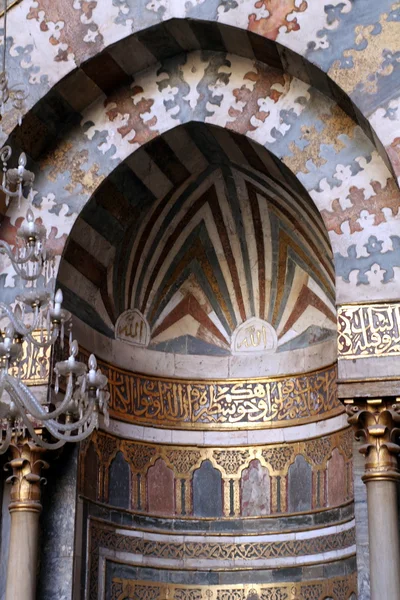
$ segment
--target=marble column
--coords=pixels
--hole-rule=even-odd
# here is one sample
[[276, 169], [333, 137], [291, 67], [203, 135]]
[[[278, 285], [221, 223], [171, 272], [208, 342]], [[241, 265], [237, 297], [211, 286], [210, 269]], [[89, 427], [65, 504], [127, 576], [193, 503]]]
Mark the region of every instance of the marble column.
[[36, 594], [37, 564], [39, 524], [39, 518], [41, 510], [41, 494], [42, 470], [48, 468], [48, 464], [42, 459], [45, 451], [26, 439], [13, 440], [9, 450], [12, 459], [5, 466], [12, 472], [6, 481], [12, 485], [9, 508], [11, 520], [10, 531], [10, 540], [7, 573], [6, 592], [6, 600], [35, 600]]
[[398, 465], [398, 457], [400, 447], [396, 442], [399, 434], [400, 418], [400, 402], [390, 399], [346, 400], [349, 422], [353, 427], [357, 438], [364, 442], [358, 450], [365, 456], [365, 466], [362, 478], [367, 487], [367, 498], [370, 568], [371, 600], [400, 600], [400, 554], [397, 499], [397, 487], [400, 476]]

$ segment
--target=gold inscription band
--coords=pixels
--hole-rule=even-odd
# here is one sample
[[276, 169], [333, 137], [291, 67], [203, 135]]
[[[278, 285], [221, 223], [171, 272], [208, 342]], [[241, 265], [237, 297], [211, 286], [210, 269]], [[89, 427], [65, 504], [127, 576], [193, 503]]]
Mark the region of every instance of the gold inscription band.
[[[100, 367], [109, 380], [110, 402], [110, 414], [113, 418], [141, 425], [149, 425], [157, 427], [184, 429], [249, 429], [291, 426], [320, 420], [340, 414], [344, 410], [337, 398], [337, 371], [336, 364], [317, 370], [302, 374], [272, 378], [262, 378], [243, 380], [190, 380], [155, 377], [133, 373], [98, 360]], [[86, 354], [82, 353], [82, 360], [86, 360]]]
[[[191, 380], [149, 376], [135, 373], [99, 360], [99, 366], [109, 379], [110, 402], [110, 414], [113, 418], [140, 425], [177, 429], [239, 429], [274, 428], [308, 423], [332, 417], [341, 413], [343, 409], [337, 398], [337, 369], [335, 364], [316, 370], [299, 374], [267, 378], [209, 380]], [[27, 385], [49, 384], [49, 352], [45, 351], [41, 355], [27, 356], [21, 377]], [[79, 359], [87, 362], [90, 353], [82, 348]]]
[[367, 305], [343, 305], [338, 307], [338, 351], [339, 359], [347, 359], [390, 356], [400, 355], [400, 303], [378, 303]]

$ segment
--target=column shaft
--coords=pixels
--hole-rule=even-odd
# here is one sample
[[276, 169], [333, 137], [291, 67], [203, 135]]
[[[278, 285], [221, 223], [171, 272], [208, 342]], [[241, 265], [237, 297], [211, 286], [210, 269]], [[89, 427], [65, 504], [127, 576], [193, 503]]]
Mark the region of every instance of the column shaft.
[[39, 518], [42, 507], [41, 502], [41, 494], [42, 470], [48, 468], [48, 464], [43, 460], [44, 450], [36, 446], [31, 440], [16, 438], [10, 446], [9, 451], [11, 460], [5, 466], [12, 472], [6, 481], [12, 485], [9, 509], [11, 517], [10, 530], [10, 541], [7, 571], [6, 594], [6, 600], [35, 600], [36, 596], [37, 562], [39, 526]]
[[9, 553], [9, 557], [7, 569], [6, 600], [35, 600], [37, 559], [38, 547], [39, 519], [39, 512], [27, 510], [13, 510], [11, 513], [11, 523]]
[[400, 600], [400, 560], [397, 501], [397, 482], [388, 480], [372, 480], [366, 481], [367, 492], [369, 540], [371, 600]]
[[398, 465], [398, 457], [400, 450], [398, 439], [400, 420], [400, 402], [398, 398], [369, 398], [364, 400], [358, 399], [346, 401], [350, 424], [354, 427], [357, 439], [362, 439], [364, 443], [358, 449], [365, 457], [365, 471], [362, 478], [367, 487], [368, 529], [369, 539], [371, 600], [400, 600], [400, 565], [399, 526], [397, 500], [397, 487], [400, 476]]

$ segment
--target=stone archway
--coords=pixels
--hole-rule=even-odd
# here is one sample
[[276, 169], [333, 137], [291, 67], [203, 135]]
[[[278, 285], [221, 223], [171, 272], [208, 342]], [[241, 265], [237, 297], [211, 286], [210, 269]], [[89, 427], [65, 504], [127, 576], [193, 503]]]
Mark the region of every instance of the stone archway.
[[[335, 257], [337, 302], [387, 299], [398, 295], [398, 248], [396, 226], [400, 194], [383, 161], [359, 126], [329, 100], [303, 82], [257, 62], [221, 53], [194, 52], [169, 59], [162, 66], [139, 73], [131, 85], [121, 87], [100, 98], [84, 111], [79, 125], [71, 128], [55, 147], [37, 161], [37, 186], [40, 191], [35, 199], [38, 212], [53, 229], [56, 252], [61, 252], [73, 222], [99, 184], [123, 160], [142, 145], [176, 126], [192, 120], [220, 126], [244, 135], [261, 144], [288, 167], [308, 192], [320, 211], [329, 233]], [[19, 218], [18, 211], [12, 205], [2, 226], [2, 236], [12, 240], [15, 224]], [[372, 265], [378, 265], [378, 269], [371, 271]]]
[[[390, 0], [364, 10], [362, 6], [349, 1], [315, 2], [308, 0], [282, 3], [256, 2], [252, 0], [203, 2], [199, 0], [183, 3], [178, 2], [121, 0], [106, 6], [95, 0], [88, 5], [84, 2], [55, 4], [46, 0], [21, 0], [10, 13], [11, 29], [14, 33], [10, 60], [15, 67], [12, 72], [23, 78], [29, 89], [29, 109], [60, 80], [75, 69], [105, 50], [104, 60], [111, 71], [119, 61], [129, 74], [183, 50], [204, 49], [232, 52], [282, 68], [287, 72], [315, 85], [318, 89], [338, 102], [353, 119], [358, 120], [371, 139], [378, 139], [381, 148], [385, 147], [394, 172], [398, 174], [398, 137], [392, 122], [398, 123], [398, 66], [397, 4]], [[9, 114], [5, 130], [10, 133], [16, 122], [15, 115]]]
[[[105, 469], [117, 447], [132, 467], [130, 510], [139, 513], [145, 527], [153, 527], [163, 545], [163, 558], [159, 553], [160, 544], [147, 551], [148, 540], [144, 537], [142, 568], [151, 564], [154, 571], [132, 570], [136, 563], [123, 550], [124, 572], [110, 560], [113, 572], [107, 582], [156, 594], [157, 567], [181, 567], [175, 589], [162, 587], [162, 593], [185, 595], [184, 582], [190, 581], [193, 592], [194, 576], [185, 569], [196, 568], [197, 598], [204, 598], [207, 591], [214, 595], [268, 593], [286, 594], [288, 588], [281, 580], [280, 567], [320, 560], [318, 547], [329, 553], [336, 543], [338, 579], [328, 565], [324, 585], [305, 576], [295, 591], [321, 598], [337, 584], [355, 590], [353, 497], [351, 485], [351, 443], [343, 411], [336, 394], [334, 278], [330, 243], [319, 212], [293, 173], [256, 142], [227, 128], [190, 121], [153, 138], [117, 166], [97, 189], [76, 220], [66, 244], [59, 273], [66, 304], [78, 318], [74, 325], [80, 341], [98, 355], [100, 366], [110, 376], [110, 426], [95, 439]], [[235, 353], [235, 336], [253, 320], [276, 331], [276, 344], [266, 352]], [[326, 494], [328, 459], [338, 447], [347, 446], [340, 497]], [[275, 566], [275, 583], [271, 588], [256, 584], [243, 588], [246, 577], [240, 569], [251, 565], [265, 571]], [[114, 551], [113, 535], [108, 542], [95, 522], [83, 521], [83, 537], [98, 541], [102, 554]], [[318, 528], [318, 544], [308, 540], [294, 547], [289, 541], [305, 517]], [[98, 593], [101, 568], [96, 555], [87, 556], [85, 568], [90, 574], [88, 588], [93, 596]], [[179, 529], [193, 533], [188, 550], [178, 544], [174, 532], [160, 532], [160, 525], [173, 521]], [[221, 545], [213, 535], [220, 526], [227, 533], [239, 527], [244, 535]], [[291, 531], [284, 541], [287, 555], [281, 558], [276, 542], [278, 528], [286, 522]], [[214, 574], [206, 576], [203, 571], [215, 568], [228, 572], [232, 584], [222, 588]], [[130, 541], [121, 527], [118, 534], [125, 549], [138, 542], [131, 514], [124, 519], [134, 527]], [[250, 477], [253, 490], [252, 511], [247, 510]], [[231, 572], [226, 552], [237, 561], [238, 570]], [[90, 515], [96, 510], [92, 500], [83, 499]], [[336, 527], [339, 512], [344, 518], [343, 530]], [[104, 510], [117, 510], [115, 497]], [[86, 470], [81, 480], [94, 477]], [[105, 502], [100, 490], [95, 501]], [[263, 571], [260, 580], [270, 581]], [[198, 544], [199, 531], [204, 543]]]
[[[14, 143], [28, 149], [35, 163], [38, 193], [35, 198], [35, 212], [52, 231], [52, 246], [59, 258], [77, 218], [86, 208], [91, 197], [118, 167], [135, 152], [146, 151], [151, 141], [159, 142], [178, 125], [186, 125], [193, 122], [221, 127], [223, 131], [236, 133], [256, 155], [266, 149], [267, 170], [277, 172], [277, 179], [284, 178], [289, 168], [294, 189], [308, 194], [316, 205], [329, 233], [336, 264], [336, 290], [338, 303], [398, 299], [399, 242], [396, 231], [399, 201], [397, 186], [384, 161], [384, 153], [379, 152], [363, 130], [367, 126], [361, 117], [362, 128], [329, 98], [301, 80], [256, 60], [221, 51], [197, 50], [177, 54], [173, 45], [171, 53], [160, 65], [153, 65], [124, 84], [125, 75], [103, 79], [96, 72], [96, 58], [89, 64], [94, 74], [91, 80], [84, 71], [77, 72], [77, 77], [83, 77], [83, 100], [78, 97], [72, 81], [67, 82], [26, 118], [24, 127], [14, 135]], [[322, 492], [325, 475], [319, 467], [319, 450], [313, 448], [313, 467], [305, 458], [298, 480], [305, 474]], [[2, 225], [1, 235], [11, 241], [26, 208], [11, 206]], [[285, 458], [284, 468], [272, 468], [280, 492], [276, 494], [274, 508], [281, 511], [281, 499], [286, 491], [289, 464], [293, 457]], [[357, 358], [357, 348], [346, 353], [355, 361], [341, 371], [350, 380], [352, 367], [359, 378], [365, 377], [366, 370]], [[229, 480], [230, 456], [222, 489], [230, 502], [234, 504], [238, 481]], [[186, 474], [181, 480], [181, 506], [190, 500]], [[11, 296], [16, 291], [5, 267], [4, 293]], [[68, 124], [52, 145], [48, 144], [57, 126], [64, 122]], [[376, 372], [385, 371], [388, 362], [378, 359]], [[137, 493], [145, 498], [144, 486], [138, 478]], [[306, 433], [309, 438], [316, 427], [313, 421]], [[54, 112], [60, 111], [60, 116], [49, 113], [54, 98]], [[352, 539], [343, 535], [348, 549]], [[55, 47], [59, 45], [56, 31], [53, 37]], [[322, 459], [328, 457], [322, 442]], [[333, 443], [341, 444], [340, 437], [336, 436]], [[235, 509], [225, 504], [224, 511]], [[396, 369], [392, 361], [388, 369]], [[238, 453], [247, 452], [239, 446]], [[318, 506], [321, 499], [312, 501]], [[29, 134], [29, 125], [35, 134]], [[346, 310], [340, 316], [348, 317]]]

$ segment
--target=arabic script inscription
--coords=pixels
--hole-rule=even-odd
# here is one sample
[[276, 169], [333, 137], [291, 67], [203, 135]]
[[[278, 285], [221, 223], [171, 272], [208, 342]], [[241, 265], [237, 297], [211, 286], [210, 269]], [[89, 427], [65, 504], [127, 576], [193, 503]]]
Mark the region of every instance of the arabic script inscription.
[[121, 314], [116, 323], [116, 338], [137, 346], [147, 347], [150, 341], [150, 329], [145, 317], [136, 309], [128, 310]]
[[338, 308], [338, 351], [340, 359], [348, 359], [394, 355], [400, 355], [400, 304], [374, 304], [372, 305], [343, 305]]
[[263, 353], [275, 353], [277, 346], [277, 336], [273, 327], [267, 322], [256, 317], [252, 317], [240, 325], [233, 334], [232, 341], [232, 354]]
[[[110, 402], [110, 413], [113, 418], [137, 424], [147, 424], [158, 427], [179, 428], [185, 427], [199, 429], [211, 427], [218, 429], [237, 428], [277, 427], [315, 421], [343, 412], [343, 407], [337, 398], [336, 381], [337, 373], [336, 364], [313, 372], [289, 376], [281, 376], [274, 379], [224, 380], [219, 381], [205, 380], [194, 381], [141, 375], [124, 370], [99, 360], [98, 365], [109, 379]], [[87, 360], [87, 351], [81, 350], [79, 359], [83, 361]]]

